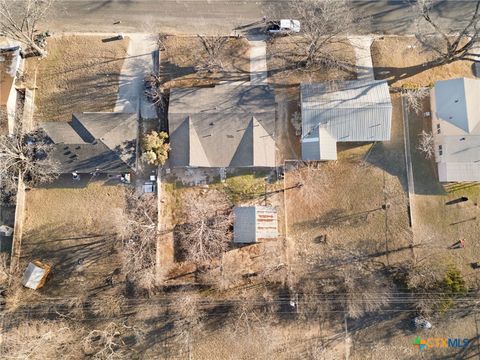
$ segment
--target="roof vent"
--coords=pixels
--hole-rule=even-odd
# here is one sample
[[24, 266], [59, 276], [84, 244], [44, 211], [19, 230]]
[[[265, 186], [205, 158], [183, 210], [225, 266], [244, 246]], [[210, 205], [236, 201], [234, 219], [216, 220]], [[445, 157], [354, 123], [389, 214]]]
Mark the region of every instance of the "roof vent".
[[211, 126], [214, 126], [214, 123], [212, 122], [208, 124]]
[[458, 103], [460, 101], [457, 99], [453, 102]]

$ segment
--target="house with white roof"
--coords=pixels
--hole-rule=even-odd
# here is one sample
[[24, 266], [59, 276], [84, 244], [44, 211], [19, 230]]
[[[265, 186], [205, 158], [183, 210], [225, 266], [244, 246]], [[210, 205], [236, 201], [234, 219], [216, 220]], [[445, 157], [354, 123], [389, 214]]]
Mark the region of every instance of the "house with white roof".
[[480, 80], [465, 78], [458, 78], [436, 82], [431, 92], [432, 124], [432, 129], [434, 137], [435, 159], [437, 163], [440, 182], [451, 182], [480, 181]]
[[390, 140], [392, 113], [392, 105], [387, 82], [376, 80], [354, 80], [350, 81], [338, 81], [325, 83], [301, 84], [301, 101], [302, 123], [301, 147], [303, 160], [337, 160], [337, 142], [363, 142], [386, 141]]

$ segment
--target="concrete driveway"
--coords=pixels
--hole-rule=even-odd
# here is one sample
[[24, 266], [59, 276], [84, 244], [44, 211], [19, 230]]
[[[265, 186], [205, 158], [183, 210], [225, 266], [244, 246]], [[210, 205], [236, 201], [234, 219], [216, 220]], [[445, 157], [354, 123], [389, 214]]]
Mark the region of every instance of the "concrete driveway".
[[120, 81], [118, 97], [114, 111], [129, 113], [137, 112], [140, 105], [140, 113], [142, 118], [147, 119], [157, 118], [155, 106], [148, 101], [144, 93], [144, 78], [154, 70], [154, 62], [158, 56], [156, 34], [142, 34], [134, 33], [127, 35], [130, 39], [127, 55], [122, 68], [119, 81]]

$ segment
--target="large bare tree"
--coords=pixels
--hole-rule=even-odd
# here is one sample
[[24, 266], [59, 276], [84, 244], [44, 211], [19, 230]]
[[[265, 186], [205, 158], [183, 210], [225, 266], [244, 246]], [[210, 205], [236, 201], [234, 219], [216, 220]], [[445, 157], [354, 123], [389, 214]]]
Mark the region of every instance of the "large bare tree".
[[148, 194], [137, 195], [133, 190], [127, 194], [127, 208], [126, 217], [122, 219], [119, 225], [119, 230], [122, 243], [122, 248], [121, 253], [123, 261], [123, 272], [129, 281], [134, 284], [139, 288], [151, 292], [154, 288], [155, 282], [156, 244], [158, 232], [157, 225], [157, 205], [156, 198]]
[[176, 228], [181, 247], [185, 253], [187, 259], [196, 263], [204, 263], [220, 256], [228, 247], [231, 241], [232, 213], [228, 202], [223, 194], [217, 191], [213, 191], [206, 194], [202, 197], [192, 197], [185, 199], [184, 212], [185, 222]]
[[45, 134], [42, 130], [36, 130], [32, 132], [24, 132], [21, 126], [17, 126], [13, 134], [0, 136], [0, 173], [2, 174], [0, 178], [0, 186], [4, 195], [9, 195], [15, 192], [19, 176], [21, 176], [27, 186], [33, 186], [38, 184], [51, 182], [58, 177], [59, 171], [59, 165], [50, 155], [54, 145], [49, 142]]
[[480, 61], [480, 50], [475, 50], [475, 43], [479, 40], [480, 30], [480, 0], [473, 2], [474, 7], [469, 18], [464, 26], [460, 31], [456, 31], [446, 26], [438, 19], [432, 18], [432, 10], [435, 2], [432, 0], [415, 0], [417, 1], [410, 1], [414, 11], [418, 15], [416, 36], [419, 41], [426, 49], [431, 51], [435, 54], [435, 58], [431, 61], [431, 65], [437, 66], [454, 62], [460, 60], [466, 60], [476, 62]]
[[42, 21], [46, 19], [51, 13], [54, 0], [0, 0], [0, 33], [12, 39], [20, 42], [30, 48], [32, 48], [42, 56], [46, 56], [46, 51], [36, 41], [38, 34], [38, 27]]
[[215, 72], [224, 70], [224, 66], [221, 59], [222, 52], [223, 52], [228, 41], [228, 37], [219, 35], [213, 36], [206, 36], [198, 34], [198, 38], [199, 38], [202, 45], [202, 51], [199, 55], [199, 59], [200, 63], [196, 68], [197, 71]]
[[363, 22], [360, 17], [354, 13], [346, 0], [298, 0], [289, 2], [291, 16], [299, 20], [301, 25], [300, 39], [294, 41], [298, 54], [302, 56], [301, 65], [308, 68], [320, 64], [331, 66], [341, 66], [342, 62], [335, 52], [331, 50], [333, 45], [347, 42], [346, 36], [357, 31]]

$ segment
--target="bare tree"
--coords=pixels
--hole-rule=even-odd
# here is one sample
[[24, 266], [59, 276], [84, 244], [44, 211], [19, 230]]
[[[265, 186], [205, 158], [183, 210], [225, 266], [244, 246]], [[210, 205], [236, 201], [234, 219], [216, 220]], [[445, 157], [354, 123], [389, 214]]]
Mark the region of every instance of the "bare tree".
[[347, 43], [346, 36], [351, 33], [355, 33], [362, 22], [358, 16], [354, 13], [346, 0], [298, 0], [289, 2], [291, 16], [298, 19], [301, 24], [301, 28], [300, 39], [296, 39], [293, 43], [296, 47], [298, 54], [303, 55], [300, 64], [308, 68], [320, 64], [331, 66], [343, 66], [342, 62], [337, 55], [332, 50], [332, 45], [336, 44]]
[[419, 136], [419, 141], [417, 147], [417, 149], [421, 151], [424, 155], [426, 159], [431, 159], [434, 155], [434, 138], [432, 132], [427, 132], [423, 129], [422, 132]]
[[207, 194], [201, 198], [189, 197], [184, 205], [184, 213], [186, 221], [176, 228], [181, 247], [184, 251], [187, 259], [196, 263], [204, 263], [218, 257], [226, 251], [231, 241], [231, 237], [232, 215], [230, 206], [224, 195], [220, 192], [214, 191]]
[[421, 87], [423, 88], [410, 89], [406, 90], [403, 94], [406, 101], [406, 105], [409, 110], [413, 111], [418, 114], [422, 113], [423, 105], [423, 101], [429, 94], [430, 89]]
[[138, 341], [143, 338], [143, 332], [136, 327], [112, 322], [100, 329], [95, 329], [89, 332], [85, 337], [82, 342], [84, 353], [96, 359], [126, 359], [130, 358], [129, 352], [130, 348], [124, 341], [123, 338], [127, 337], [131, 337]]
[[194, 340], [199, 333], [203, 326], [202, 320], [204, 315], [203, 310], [199, 307], [200, 301], [198, 296], [186, 292], [178, 294], [173, 304], [178, 316], [174, 323], [177, 330], [178, 340], [181, 346], [188, 354], [188, 359], [193, 359], [193, 344]]
[[416, 36], [420, 43], [428, 50], [432, 51], [437, 57], [428, 65], [437, 66], [454, 62], [460, 60], [464, 60], [476, 62], [480, 61], [480, 51], [474, 51], [475, 44], [479, 40], [480, 30], [480, 0], [475, 1], [475, 7], [465, 26], [459, 32], [441, 25], [441, 21], [432, 19], [432, 9], [434, 4], [434, 0], [418, 0], [416, 1], [410, 1], [414, 11], [418, 14]]
[[199, 38], [203, 48], [203, 52], [199, 56], [201, 63], [196, 68], [197, 71], [202, 71], [213, 72], [222, 71], [224, 68], [221, 58], [222, 53], [228, 41], [228, 37], [219, 35], [215, 36], [206, 36], [198, 34], [198, 38]]
[[125, 218], [120, 219], [119, 229], [120, 237], [122, 241], [122, 248], [121, 253], [123, 261], [123, 272], [129, 281], [141, 288], [150, 292], [153, 290], [155, 282], [156, 242], [158, 233], [157, 228], [157, 205], [156, 198], [147, 194], [139, 196], [132, 191], [127, 194], [127, 210]]
[[15, 192], [19, 176], [21, 176], [25, 183], [29, 186], [50, 182], [57, 178], [59, 173], [59, 164], [50, 155], [54, 146], [48, 139], [42, 130], [37, 130], [28, 133], [23, 131], [22, 126], [16, 126], [14, 133], [0, 136], [0, 172], [2, 175], [0, 178], [0, 186], [4, 195], [10, 195]]
[[331, 186], [331, 179], [328, 178], [329, 168], [334, 163], [308, 162], [302, 162], [298, 164], [298, 166], [289, 176], [290, 180], [286, 191], [298, 191], [298, 197], [303, 199], [305, 206], [315, 207], [324, 200], [324, 195]]
[[391, 297], [391, 287], [390, 280], [384, 278], [377, 272], [367, 272], [358, 267], [352, 266], [347, 266], [342, 273], [344, 282], [345, 294], [345, 306], [348, 316], [352, 318], [358, 318], [369, 312], [374, 312], [389, 304]]
[[7, 37], [20, 42], [28, 47], [32, 48], [42, 56], [46, 56], [46, 51], [40, 46], [38, 34], [38, 27], [42, 21], [46, 19], [50, 14], [54, 0], [0, 0], [0, 35], [3, 34]]

